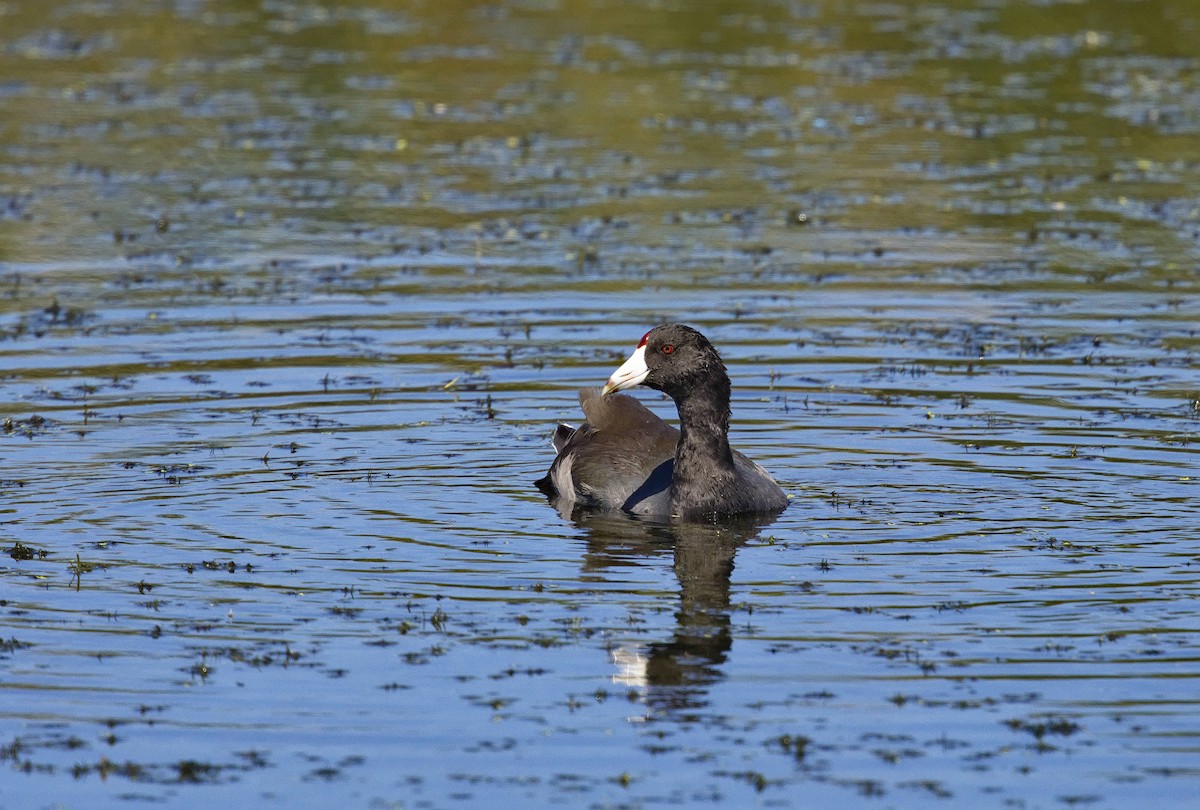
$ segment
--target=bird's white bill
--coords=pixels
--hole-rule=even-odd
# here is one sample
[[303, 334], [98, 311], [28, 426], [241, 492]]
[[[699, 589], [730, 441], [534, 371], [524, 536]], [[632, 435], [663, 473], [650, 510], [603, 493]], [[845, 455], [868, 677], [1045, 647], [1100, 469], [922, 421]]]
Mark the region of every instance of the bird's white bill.
[[645, 346], [643, 345], [637, 348], [625, 363], [620, 366], [609, 378], [602, 390], [602, 394], [605, 395], [633, 387], [643, 382], [649, 373], [645, 360]]

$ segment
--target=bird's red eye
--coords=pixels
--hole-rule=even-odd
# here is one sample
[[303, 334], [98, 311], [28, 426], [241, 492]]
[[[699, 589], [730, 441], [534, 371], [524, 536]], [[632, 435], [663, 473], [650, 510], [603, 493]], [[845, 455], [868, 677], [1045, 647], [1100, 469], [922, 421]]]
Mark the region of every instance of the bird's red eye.
[[675, 346], [671, 344], [666, 344], [662, 346], [660, 351], [664, 354], [672, 354], [675, 350]]

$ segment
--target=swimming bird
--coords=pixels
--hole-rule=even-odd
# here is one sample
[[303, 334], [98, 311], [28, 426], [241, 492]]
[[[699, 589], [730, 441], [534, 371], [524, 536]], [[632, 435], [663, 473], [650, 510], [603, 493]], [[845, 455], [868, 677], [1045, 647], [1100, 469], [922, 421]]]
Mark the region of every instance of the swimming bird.
[[[710, 520], [722, 515], [780, 512], [789, 504], [785, 493], [765, 469], [729, 446], [730, 384], [725, 365], [711, 342], [697, 330], [682, 324], [661, 324], [645, 334], [629, 359], [613, 373], [602, 389], [581, 389], [579, 397], [586, 421], [577, 428], [560, 423], [552, 438], [557, 454], [546, 475], [535, 484], [566, 511], [577, 507], [688, 520]], [[640, 384], [664, 392], [676, 402], [680, 429], [673, 428], [629, 395], [617, 393]]]

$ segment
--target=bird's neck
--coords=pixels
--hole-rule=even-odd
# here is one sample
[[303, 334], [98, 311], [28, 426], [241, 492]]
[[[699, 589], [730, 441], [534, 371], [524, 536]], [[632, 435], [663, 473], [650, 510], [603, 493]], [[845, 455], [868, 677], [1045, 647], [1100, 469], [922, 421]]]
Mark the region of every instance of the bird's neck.
[[734, 467], [733, 457], [728, 438], [730, 415], [730, 382], [725, 378], [705, 382], [703, 389], [692, 389], [676, 400], [680, 423], [680, 436], [677, 448], [674, 474], [676, 478], [692, 478], [702, 470], [712, 473], [726, 470], [732, 471]]

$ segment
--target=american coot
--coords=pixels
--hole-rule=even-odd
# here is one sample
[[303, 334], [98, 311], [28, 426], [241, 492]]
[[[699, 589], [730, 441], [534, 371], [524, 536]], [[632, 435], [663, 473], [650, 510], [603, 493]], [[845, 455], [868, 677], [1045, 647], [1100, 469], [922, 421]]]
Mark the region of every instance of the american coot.
[[[602, 389], [581, 389], [580, 402], [587, 420], [577, 429], [559, 424], [552, 441], [558, 453], [547, 474], [535, 484], [567, 511], [574, 506], [604, 510], [620, 510], [639, 515], [676, 517], [693, 520], [748, 513], [777, 513], [787, 507], [787, 496], [764, 469], [729, 446], [730, 380], [715, 347], [698, 331], [682, 324], [665, 324], [650, 330], [628, 360], [616, 370]], [[675, 399], [681, 429], [676, 430], [629, 396], [614, 393], [640, 384], [659, 390]]]

